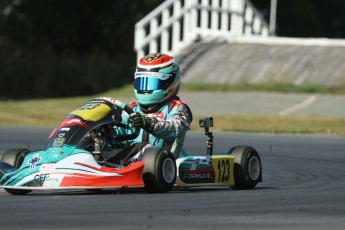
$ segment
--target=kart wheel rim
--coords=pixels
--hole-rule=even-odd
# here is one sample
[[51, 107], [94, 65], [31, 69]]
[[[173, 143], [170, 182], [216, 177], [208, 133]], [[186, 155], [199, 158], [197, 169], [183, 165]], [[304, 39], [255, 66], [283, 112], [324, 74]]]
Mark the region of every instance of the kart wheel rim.
[[252, 156], [249, 161], [248, 166], [248, 170], [250, 178], [255, 181], [256, 179], [257, 181], [260, 175], [261, 169], [261, 168], [259, 159], [255, 156]]
[[175, 177], [176, 171], [174, 163], [172, 159], [170, 158], [168, 158], [164, 160], [162, 168], [162, 172], [164, 180], [168, 183], [174, 182], [173, 181]]

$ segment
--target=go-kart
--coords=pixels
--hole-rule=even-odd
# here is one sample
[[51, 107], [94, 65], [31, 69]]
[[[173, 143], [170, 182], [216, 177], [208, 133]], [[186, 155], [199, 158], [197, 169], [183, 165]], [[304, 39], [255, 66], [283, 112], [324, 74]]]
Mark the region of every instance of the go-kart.
[[[235, 189], [253, 189], [262, 179], [261, 160], [256, 150], [249, 146], [239, 146], [231, 148], [227, 154], [221, 155], [213, 155], [213, 136], [209, 129], [213, 124], [213, 118], [202, 118], [199, 122], [200, 126], [205, 128], [205, 133], [208, 137], [206, 154], [202, 156], [191, 156], [183, 148], [183, 137], [176, 139], [171, 148], [150, 147], [145, 149], [140, 160], [129, 164], [116, 164], [107, 162], [108, 158], [117, 154], [127, 141], [136, 138], [141, 130], [122, 123], [122, 113], [132, 114], [133, 110], [126, 104], [116, 99], [108, 98], [97, 98], [88, 101], [81, 107], [71, 112], [49, 136], [45, 149], [37, 151], [31, 151], [27, 149], [12, 149], [4, 153], [0, 162], [0, 187], [12, 194], [17, 195], [27, 194], [33, 190], [96, 189], [143, 188], [148, 192], [167, 192], [174, 187], [211, 186], [225, 185]], [[111, 130], [116, 126], [127, 129], [129, 134], [115, 136]]]

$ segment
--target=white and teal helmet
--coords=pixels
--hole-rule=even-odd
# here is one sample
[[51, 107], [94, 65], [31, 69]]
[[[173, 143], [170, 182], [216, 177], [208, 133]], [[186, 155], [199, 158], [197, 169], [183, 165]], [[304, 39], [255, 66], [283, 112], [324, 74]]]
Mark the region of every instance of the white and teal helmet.
[[180, 74], [180, 70], [178, 65], [173, 57], [162, 53], [152, 53], [140, 59], [135, 72], [134, 81], [134, 86], [135, 96], [139, 104], [144, 105], [153, 105], [161, 103], [177, 95], [180, 85], [181, 78]]

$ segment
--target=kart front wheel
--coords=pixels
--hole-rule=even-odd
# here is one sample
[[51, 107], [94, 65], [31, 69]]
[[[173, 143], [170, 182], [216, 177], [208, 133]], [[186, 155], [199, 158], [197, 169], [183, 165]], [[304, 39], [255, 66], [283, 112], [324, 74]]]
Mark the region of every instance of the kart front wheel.
[[140, 161], [144, 162], [144, 167], [142, 175], [143, 180], [145, 185], [144, 189], [148, 192], [153, 193], [163, 193], [167, 192], [172, 189], [175, 183], [176, 177], [176, 164], [175, 159], [173, 155], [169, 150], [162, 148], [151, 147], [151, 148], [146, 149]]
[[[22, 148], [14, 148], [16, 149], [11, 149], [4, 153], [1, 159], [1, 162], [4, 162], [18, 169], [22, 164], [25, 157], [30, 151], [30, 150]], [[9, 193], [15, 195], [24, 195], [32, 191], [33, 190], [19, 189], [13, 189], [3, 188]]]
[[236, 146], [229, 150], [229, 154], [233, 155], [235, 157], [234, 168], [234, 176], [235, 184], [231, 188], [240, 190], [241, 189], [251, 189], [255, 187], [258, 183], [262, 181], [262, 169], [260, 157], [256, 150], [252, 147], [248, 146]]
[[30, 150], [22, 148], [14, 148], [16, 149], [11, 149], [4, 153], [1, 159], [1, 162], [4, 162], [16, 168], [19, 168], [21, 165], [25, 157], [30, 151]]

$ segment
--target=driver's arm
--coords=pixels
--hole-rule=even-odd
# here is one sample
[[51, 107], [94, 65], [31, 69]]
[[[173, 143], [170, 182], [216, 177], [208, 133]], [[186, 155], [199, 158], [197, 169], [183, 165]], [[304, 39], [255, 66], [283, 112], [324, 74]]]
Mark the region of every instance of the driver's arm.
[[167, 140], [171, 140], [179, 137], [183, 135], [187, 132], [192, 121], [192, 114], [189, 108], [184, 104], [180, 104], [178, 108], [174, 109], [168, 114], [167, 115], [165, 120], [154, 118], [153, 121], [151, 134], [159, 138]]

